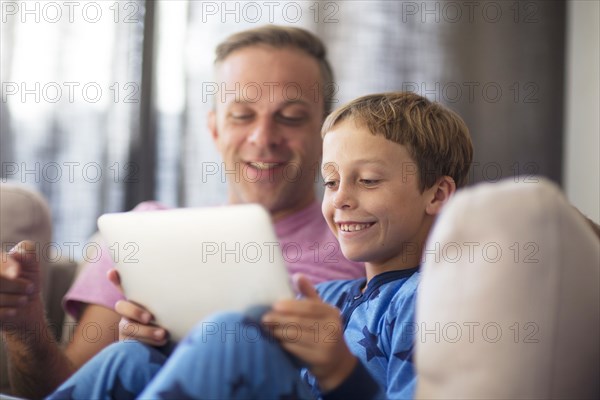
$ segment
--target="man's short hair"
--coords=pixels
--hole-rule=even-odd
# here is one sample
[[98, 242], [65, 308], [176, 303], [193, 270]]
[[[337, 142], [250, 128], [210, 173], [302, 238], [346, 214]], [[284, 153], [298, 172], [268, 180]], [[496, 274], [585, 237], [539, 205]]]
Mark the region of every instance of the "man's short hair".
[[229, 55], [238, 50], [249, 47], [262, 45], [272, 47], [277, 49], [288, 48], [292, 48], [300, 50], [312, 57], [318, 62], [321, 76], [321, 81], [320, 83], [324, 101], [325, 115], [327, 115], [331, 110], [334, 92], [333, 71], [326, 57], [326, 47], [320, 39], [309, 31], [300, 28], [274, 25], [267, 25], [257, 28], [243, 31], [233, 34], [227, 38], [217, 46], [216, 51], [215, 65], [218, 65], [226, 59]]
[[362, 96], [340, 107], [327, 117], [322, 128], [322, 135], [333, 129], [335, 125], [351, 116], [358, 126], [365, 126], [373, 135], [382, 135], [387, 139], [405, 146], [413, 160], [416, 162], [419, 174], [419, 184], [421, 192], [430, 187], [442, 176], [450, 176], [455, 182], [457, 187], [463, 187], [467, 182], [467, 176], [472, 160], [473, 148], [468, 128], [460, 116], [440, 104], [412, 92], [394, 92]]

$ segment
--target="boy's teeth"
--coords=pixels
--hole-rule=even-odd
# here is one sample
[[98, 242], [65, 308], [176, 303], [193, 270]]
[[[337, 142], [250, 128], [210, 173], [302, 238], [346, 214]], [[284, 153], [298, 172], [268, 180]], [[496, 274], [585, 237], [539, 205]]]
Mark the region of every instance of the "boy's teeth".
[[279, 163], [258, 162], [257, 162], [250, 162], [249, 164], [255, 168], [263, 170], [267, 169], [272, 168], [278, 165]]
[[340, 227], [342, 231], [348, 232], [359, 231], [367, 228], [371, 226], [371, 225], [372, 224], [369, 223], [365, 224], [341, 224]]

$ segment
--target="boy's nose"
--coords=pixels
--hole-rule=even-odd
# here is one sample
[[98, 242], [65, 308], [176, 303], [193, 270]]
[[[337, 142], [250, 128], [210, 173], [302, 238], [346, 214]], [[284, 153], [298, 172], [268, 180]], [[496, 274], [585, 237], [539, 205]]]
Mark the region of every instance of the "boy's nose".
[[339, 188], [335, 193], [333, 197], [333, 204], [335, 208], [340, 209], [347, 209], [352, 208], [356, 206], [356, 202], [352, 194], [352, 190], [345, 184], [340, 184]]
[[278, 146], [282, 142], [282, 138], [280, 134], [277, 130], [276, 125], [268, 118], [258, 120], [251, 130], [248, 140], [250, 143], [260, 147], [274, 147]]

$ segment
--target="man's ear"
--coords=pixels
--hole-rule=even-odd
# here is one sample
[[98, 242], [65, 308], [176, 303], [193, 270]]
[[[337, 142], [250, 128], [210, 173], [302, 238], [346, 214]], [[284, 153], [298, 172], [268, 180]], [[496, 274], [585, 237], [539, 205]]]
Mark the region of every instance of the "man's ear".
[[430, 215], [436, 215], [440, 212], [442, 208], [456, 191], [456, 186], [455, 182], [451, 177], [447, 176], [443, 176], [430, 188], [426, 191], [430, 193], [428, 205], [426, 207], [426, 213]]
[[218, 135], [216, 111], [213, 109], [208, 112], [207, 119], [207, 125], [212, 138], [216, 145], [218, 140]]

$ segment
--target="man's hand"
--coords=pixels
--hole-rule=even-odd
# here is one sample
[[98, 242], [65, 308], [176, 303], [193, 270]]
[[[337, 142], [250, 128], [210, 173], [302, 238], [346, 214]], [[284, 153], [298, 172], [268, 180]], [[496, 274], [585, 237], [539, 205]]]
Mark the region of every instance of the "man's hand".
[[41, 285], [39, 260], [35, 250], [35, 243], [28, 241], [23, 241], [18, 244], [8, 253], [1, 252], [0, 269], [0, 326], [3, 331], [25, 329], [29, 326], [44, 320], [43, 306], [41, 299]]
[[323, 302], [313, 286], [307, 278], [301, 275], [295, 275], [294, 279], [299, 291], [305, 298], [298, 300], [285, 300], [277, 302], [273, 305], [272, 310], [264, 315], [262, 321], [272, 332], [286, 350], [295, 355], [308, 364], [310, 370], [317, 379], [322, 390], [327, 391], [334, 389], [348, 377], [356, 365], [357, 359], [349, 350], [345, 342], [343, 335], [340, 311], [336, 308]]
[[[142, 306], [126, 300], [120, 300], [115, 305], [115, 311], [122, 316], [119, 325], [119, 340], [135, 339], [153, 346], [161, 346], [166, 344], [168, 339], [167, 331], [163, 328], [151, 323], [154, 317]], [[114, 268], [108, 271], [108, 279], [122, 291], [119, 274]]]

